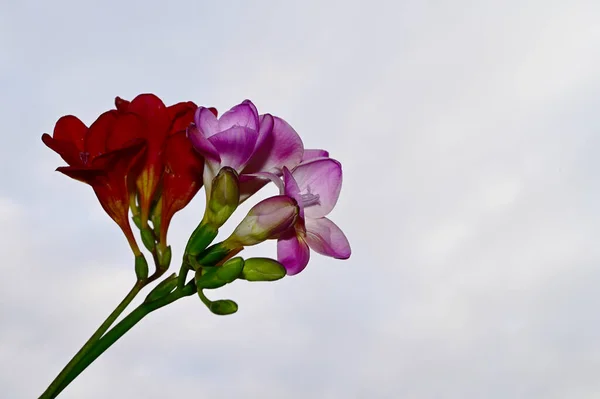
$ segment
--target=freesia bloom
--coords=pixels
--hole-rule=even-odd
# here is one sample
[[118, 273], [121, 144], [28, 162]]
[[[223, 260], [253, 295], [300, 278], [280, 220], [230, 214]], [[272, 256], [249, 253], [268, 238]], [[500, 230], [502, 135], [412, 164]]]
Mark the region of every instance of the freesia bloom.
[[251, 100], [246, 100], [224, 113], [219, 119], [209, 108], [199, 107], [196, 111], [193, 124], [188, 129], [188, 135], [197, 151], [204, 156], [206, 163], [204, 171], [204, 182], [208, 196], [210, 192], [210, 183], [221, 167], [228, 166], [234, 169], [240, 176], [240, 201], [243, 201], [269, 181], [260, 174], [266, 172], [280, 175], [283, 167], [293, 168], [301, 162], [303, 151], [303, 145], [301, 139], [291, 126], [282, 119], [268, 114], [260, 115]]
[[[156, 96], [152, 94], [140, 94], [130, 102], [117, 97], [115, 103], [120, 113], [119, 122], [124, 128], [124, 134], [117, 137], [111, 137], [111, 141], [118, 145], [133, 139], [141, 138], [147, 141], [147, 153], [142, 165], [140, 174], [136, 181], [140, 208], [140, 218], [142, 226], [146, 228], [152, 202], [157, 196], [166, 164], [170, 165], [169, 172], [173, 172], [173, 164], [177, 178], [170, 182], [171, 186], [175, 185], [173, 192], [165, 191], [163, 201], [168, 203], [165, 209], [167, 213], [164, 218], [165, 229], [175, 212], [187, 204], [202, 185], [197, 176], [197, 171], [201, 172], [202, 159], [194, 156], [186, 142], [179, 137], [168, 141], [174, 150], [165, 148], [168, 138], [180, 131], [184, 131], [192, 121], [194, 113], [197, 107], [193, 102], [181, 102], [168, 107]], [[186, 190], [186, 186], [192, 186], [190, 190]], [[179, 174], [176, 167], [181, 167]]]
[[[139, 251], [129, 225], [128, 211], [131, 206], [134, 214], [139, 214], [142, 227], [147, 228], [151, 208], [154, 203], [154, 211], [158, 216], [155, 220], [161, 246], [166, 248], [166, 233], [172, 216], [189, 202], [201, 187], [204, 160], [192, 147], [185, 133], [186, 128], [192, 121], [196, 106], [193, 102], [183, 102], [168, 107], [154, 94], [141, 94], [130, 102], [117, 97], [115, 101], [116, 109], [103, 114], [88, 128], [75, 116], [65, 116], [58, 121], [52, 137], [45, 133], [42, 138], [46, 145], [58, 153], [71, 166], [58, 168], [60, 172], [91, 185], [104, 209], [122, 228], [137, 256]], [[139, 210], [135, 198], [139, 198]]]
[[114, 110], [103, 114], [88, 128], [77, 117], [70, 115], [60, 118], [55, 125], [53, 137], [45, 133], [42, 137], [43, 142], [50, 148], [59, 154], [70, 166], [60, 167], [56, 170], [75, 179], [89, 184], [93, 189], [100, 203], [107, 213], [122, 229], [135, 255], [140, 255], [140, 251], [137, 245], [129, 224], [128, 215], [131, 191], [139, 172], [141, 157], [146, 148], [145, 140], [132, 140], [119, 147], [114, 147], [109, 151], [106, 143], [109, 136], [123, 134], [116, 122], [118, 118], [118, 112]]
[[316, 150], [305, 155], [307, 159], [291, 172], [285, 167], [283, 176], [284, 194], [296, 200], [299, 206], [299, 217], [293, 228], [286, 232], [277, 242], [278, 261], [284, 265], [289, 275], [293, 275], [302, 271], [308, 263], [310, 255], [309, 248], [321, 254], [339, 259], [346, 259], [350, 257], [351, 253], [349, 242], [339, 227], [325, 216], [331, 212], [337, 201], [340, 193], [342, 181], [342, 170], [341, 165], [338, 161], [328, 158], [319, 156], [327, 153], [321, 150]]

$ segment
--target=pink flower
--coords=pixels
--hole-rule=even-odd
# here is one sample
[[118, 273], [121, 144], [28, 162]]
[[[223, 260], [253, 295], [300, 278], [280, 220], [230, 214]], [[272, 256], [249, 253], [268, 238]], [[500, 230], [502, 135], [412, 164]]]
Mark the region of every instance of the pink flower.
[[280, 175], [283, 167], [293, 168], [300, 163], [304, 151], [301, 139], [291, 126], [282, 119], [268, 114], [260, 115], [251, 100], [246, 100], [225, 113], [219, 118], [208, 108], [200, 107], [196, 110], [194, 122], [187, 131], [194, 148], [205, 157], [204, 183], [207, 194], [209, 196], [212, 180], [223, 166], [231, 167], [239, 174], [240, 186], [240, 201], [244, 201], [269, 181], [261, 173], [265, 172]]
[[291, 171], [284, 167], [283, 172], [283, 193], [297, 201], [299, 205], [299, 217], [293, 228], [287, 231], [278, 241], [277, 249], [279, 262], [285, 266], [288, 275], [293, 275], [302, 271], [308, 263], [310, 255], [309, 248], [321, 254], [339, 259], [346, 259], [350, 257], [351, 251], [349, 243], [345, 235], [337, 225], [326, 217], [333, 209], [339, 197], [342, 181], [342, 170], [341, 165], [338, 161], [322, 156], [328, 154], [321, 150], [306, 150], [305, 155], [305, 161]]

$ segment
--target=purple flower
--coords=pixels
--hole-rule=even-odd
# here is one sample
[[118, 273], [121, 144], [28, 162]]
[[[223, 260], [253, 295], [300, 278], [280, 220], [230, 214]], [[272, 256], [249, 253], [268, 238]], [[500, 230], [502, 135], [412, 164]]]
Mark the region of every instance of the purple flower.
[[262, 173], [281, 175], [283, 167], [293, 168], [301, 162], [304, 151], [301, 139], [291, 126], [282, 119], [268, 114], [260, 115], [251, 100], [246, 100], [225, 113], [219, 118], [208, 108], [200, 107], [196, 110], [194, 122], [188, 129], [188, 135], [195, 149], [205, 157], [204, 181], [206, 192], [210, 193], [212, 180], [223, 166], [229, 166], [237, 171], [240, 181], [240, 201], [244, 201], [269, 181]]
[[283, 168], [284, 193], [298, 202], [299, 206], [299, 217], [294, 227], [286, 232], [278, 241], [277, 249], [279, 262], [283, 264], [287, 270], [288, 275], [293, 275], [302, 271], [308, 263], [310, 254], [309, 248], [321, 254], [339, 259], [346, 259], [350, 257], [351, 251], [349, 243], [341, 229], [325, 216], [331, 212], [337, 201], [341, 189], [342, 179], [342, 170], [341, 165], [338, 161], [322, 156], [328, 154], [321, 150], [306, 150], [305, 155], [306, 160], [290, 172], [287, 168]]

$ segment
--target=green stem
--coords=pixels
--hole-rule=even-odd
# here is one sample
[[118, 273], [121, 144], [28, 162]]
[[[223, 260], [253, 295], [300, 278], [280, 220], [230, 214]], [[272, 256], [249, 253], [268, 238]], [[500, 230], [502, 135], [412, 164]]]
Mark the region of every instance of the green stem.
[[141, 304], [103, 336], [83, 357], [63, 380], [52, 396], [43, 396], [39, 399], [50, 399], [55, 397], [63, 390], [82, 372], [94, 361], [120, 338], [147, 315], [152, 312], [179, 299], [196, 293], [195, 283], [191, 282], [182, 289], [178, 289], [168, 295], [151, 302]]
[[56, 391], [70, 372], [74, 369], [78, 362], [82, 360], [90, 349], [102, 336], [116, 320], [144, 286], [145, 282], [137, 281], [136, 283], [121, 302], [94, 333], [61, 371], [55, 379], [51, 383], [44, 393], [40, 397], [40, 399], [53, 398], [59, 393], [54, 391]]

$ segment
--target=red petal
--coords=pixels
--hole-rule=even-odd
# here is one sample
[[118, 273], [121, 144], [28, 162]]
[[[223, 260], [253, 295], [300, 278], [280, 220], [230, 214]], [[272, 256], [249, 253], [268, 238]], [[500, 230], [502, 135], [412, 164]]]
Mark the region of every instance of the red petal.
[[83, 166], [83, 162], [81, 158], [81, 154], [74, 144], [71, 142], [59, 140], [56, 140], [49, 135], [45, 133], [42, 137], [42, 141], [51, 149], [60, 155], [67, 164], [74, 166]]
[[168, 107], [169, 117], [171, 121], [170, 134], [173, 134], [182, 131], [186, 130], [189, 125], [193, 122], [195, 110], [198, 108], [193, 102], [182, 102]]
[[202, 186], [202, 177], [204, 165], [204, 160], [193, 148], [190, 142], [186, 136], [185, 132], [179, 132], [169, 137], [166, 144], [164, 154], [165, 169], [163, 177], [163, 192], [162, 197], [163, 205], [161, 217], [161, 230], [160, 234], [161, 242], [166, 246], [166, 236], [167, 230], [173, 215], [187, 205]]
[[115, 99], [115, 105], [118, 111], [124, 112], [127, 111], [129, 106], [130, 102], [121, 98], [117, 96]]
[[88, 154], [90, 160], [98, 156], [107, 152], [107, 141], [113, 125], [117, 119], [117, 111], [113, 110], [112, 111], [108, 111], [100, 115], [97, 119], [90, 127], [85, 138], [85, 150]]
[[60, 118], [57, 122], [54, 129], [53, 136], [55, 140], [70, 142], [77, 148], [79, 152], [84, 152], [84, 138], [88, 128], [80, 119], [72, 115], [68, 115]]

